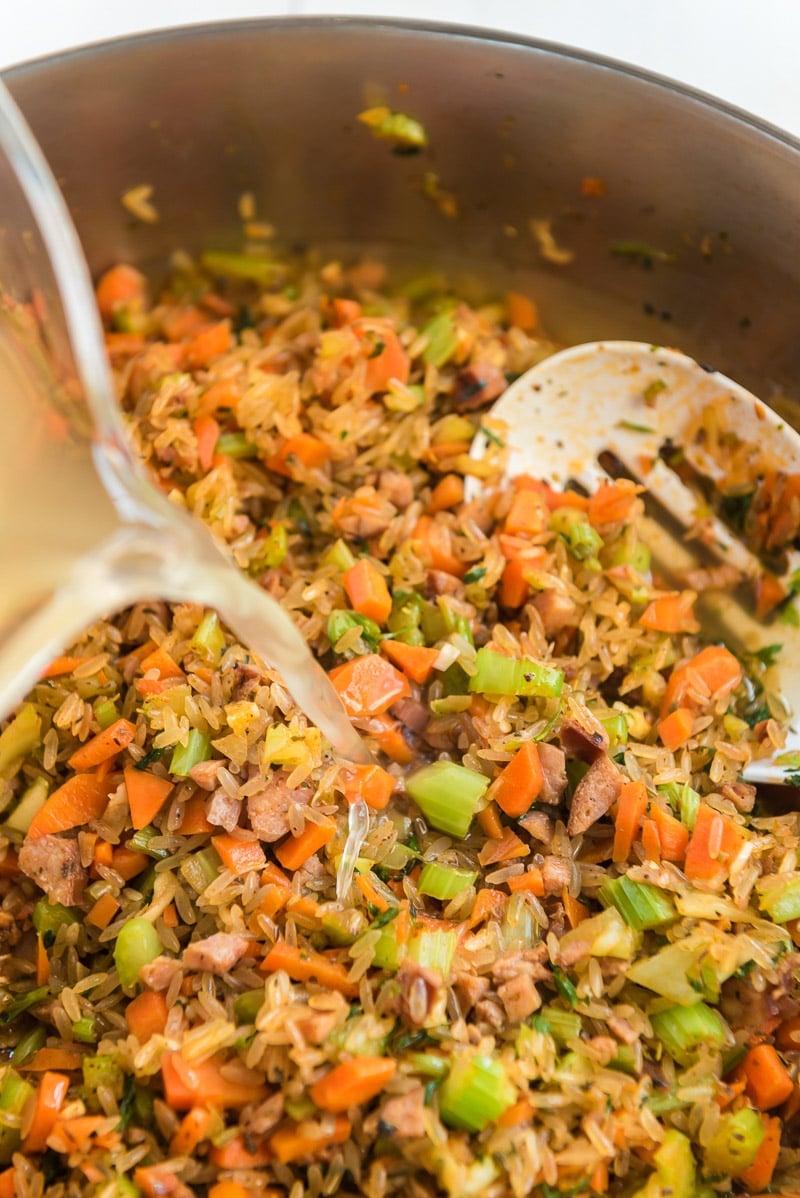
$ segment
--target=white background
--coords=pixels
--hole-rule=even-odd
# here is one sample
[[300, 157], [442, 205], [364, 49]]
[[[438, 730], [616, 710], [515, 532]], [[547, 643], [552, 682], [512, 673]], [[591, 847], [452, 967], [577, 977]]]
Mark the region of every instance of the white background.
[[800, 0], [490, 0], [223, 0], [0, 0], [0, 67], [65, 48], [131, 32], [216, 19], [286, 14], [341, 13], [412, 17], [491, 27], [564, 43], [614, 57], [666, 74], [720, 97], [800, 135]]

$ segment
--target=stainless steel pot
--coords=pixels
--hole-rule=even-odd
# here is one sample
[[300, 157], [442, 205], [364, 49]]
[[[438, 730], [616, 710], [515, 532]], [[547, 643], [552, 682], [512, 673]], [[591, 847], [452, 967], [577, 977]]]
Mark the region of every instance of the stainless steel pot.
[[[450, 264], [488, 289], [512, 285], [536, 295], [551, 334], [565, 342], [605, 336], [672, 341], [768, 395], [772, 382], [792, 389], [800, 373], [800, 145], [773, 128], [679, 85], [562, 48], [483, 31], [347, 18], [231, 22], [126, 39], [16, 67], [4, 77], [40, 140], [62, 184], [94, 270], [122, 257], [162, 270], [173, 247], [234, 246], [241, 239], [236, 200], [245, 189], [256, 193], [261, 218], [274, 223], [286, 244], [319, 244], [336, 251], [375, 245], [432, 267]], [[414, 157], [397, 156], [355, 119], [360, 110], [378, 100], [408, 111], [426, 124], [430, 148]], [[543, 262], [529, 227], [531, 218], [551, 218], [557, 239], [575, 252], [569, 266]], [[132, 222], [119, 201], [123, 190], [151, 182], [161, 222], [153, 226]], [[422, 192], [426, 171], [457, 197], [461, 216], [449, 220]], [[612, 249], [627, 242], [644, 242], [669, 260], [616, 256]], [[604, 180], [605, 197], [581, 195], [585, 175]]]

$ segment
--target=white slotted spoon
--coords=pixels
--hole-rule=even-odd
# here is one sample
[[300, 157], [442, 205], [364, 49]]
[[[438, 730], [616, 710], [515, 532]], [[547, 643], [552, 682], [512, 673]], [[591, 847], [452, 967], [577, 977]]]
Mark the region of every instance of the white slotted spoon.
[[[610, 477], [598, 459], [607, 451], [683, 526], [724, 562], [733, 565], [747, 581], [756, 579], [763, 568], [758, 558], [723, 522], [697, 507], [701, 501], [658, 454], [666, 442], [681, 451], [694, 470], [714, 484], [751, 484], [767, 470], [800, 476], [800, 435], [766, 404], [729, 379], [673, 349], [636, 342], [614, 341], [573, 346], [544, 360], [512, 383], [492, 408], [488, 417], [503, 423], [508, 454], [507, 477], [527, 473], [561, 490], [571, 480], [591, 492]], [[798, 771], [800, 739], [800, 630], [792, 626], [764, 624], [725, 591], [706, 592], [703, 619], [741, 648], [752, 653], [780, 640], [782, 647], [776, 671], [777, 688], [793, 716], [785, 749], [771, 758], [752, 762], [743, 774], [748, 781], [782, 783]], [[675, 575], [698, 564], [688, 545], [648, 518], [646, 532], [650, 547], [661, 566]], [[800, 578], [800, 552], [791, 547], [783, 555], [779, 580], [788, 591], [792, 575]], [[487, 439], [483, 431], [476, 436], [471, 453], [477, 459], [486, 452]]]

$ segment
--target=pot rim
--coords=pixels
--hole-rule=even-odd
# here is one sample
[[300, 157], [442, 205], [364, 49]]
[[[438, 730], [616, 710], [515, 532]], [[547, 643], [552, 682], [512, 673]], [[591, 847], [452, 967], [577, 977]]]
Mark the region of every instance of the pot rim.
[[127, 46], [143, 46], [189, 38], [210, 38], [218, 35], [275, 28], [321, 29], [387, 30], [498, 44], [533, 51], [596, 68], [654, 86], [735, 122], [800, 154], [800, 138], [764, 118], [691, 85], [625, 61], [573, 47], [559, 42], [534, 38], [508, 31], [468, 24], [397, 17], [376, 17], [349, 15], [308, 14], [242, 18], [177, 25], [131, 34], [125, 34], [29, 59], [6, 68], [0, 74], [0, 78], [8, 84], [48, 66], [98, 57]]

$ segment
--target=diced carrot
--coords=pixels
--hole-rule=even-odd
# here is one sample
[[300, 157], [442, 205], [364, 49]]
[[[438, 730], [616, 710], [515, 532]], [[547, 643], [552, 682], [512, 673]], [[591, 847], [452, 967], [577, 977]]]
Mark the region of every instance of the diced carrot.
[[589, 499], [587, 509], [588, 518], [593, 526], [600, 526], [618, 523], [626, 520], [630, 515], [638, 495], [644, 488], [626, 479], [621, 479], [613, 483], [603, 483]]
[[145, 280], [143, 275], [130, 265], [121, 263], [112, 267], [101, 276], [96, 284], [95, 293], [98, 308], [103, 318], [108, 321], [112, 318], [116, 309], [129, 304], [142, 304], [145, 296]]
[[514, 817], [523, 815], [537, 798], [544, 783], [544, 779], [537, 746], [534, 741], [526, 741], [492, 784], [489, 792], [490, 796], [507, 815]]
[[686, 852], [685, 871], [688, 879], [710, 881], [726, 876], [728, 864], [740, 849], [744, 838], [740, 828], [732, 819], [703, 804], [699, 809]]
[[564, 887], [561, 894], [562, 904], [570, 927], [573, 928], [591, 915], [590, 909], [587, 905], [581, 902]]
[[530, 568], [530, 562], [521, 556], [517, 556], [507, 561], [502, 573], [499, 591], [499, 601], [502, 607], [512, 609], [521, 607], [528, 597], [530, 592], [530, 587], [525, 574]]
[[433, 515], [441, 511], [448, 510], [462, 504], [464, 497], [464, 485], [463, 480], [459, 475], [451, 473], [442, 477], [433, 490], [426, 510], [428, 514]]
[[510, 860], [530, 855], [530, 847], [523, 842], [511, 828], [505, 828], [501, 840], [488, 840], [479, 853], [479, 861], [484, 866], [506, 860]]
[[96, 900], [86, 916], [86, 922], [100, 930], [105, 929], [119, 909], [120, 905], [117, 899], [110, 893], [106, 893]]
[[114, 785], [107, 779], [98, 779], [94, 773], [76, 773], [52, 793], [34, 817], [28, 831], [28, 838], [35, 839], [47, 834], [55, 834], [77, 827], [84, 827], [90, 820], [100, 818], [106, 808], [109, 794]]
[[166, 1102], [173, 1111], [187, 1111], [196, 1106], [206, 1104], [221, 1109], [239, 1109], [250, 1104], [262, 1101], [268, 1094], [267, 1087], [257, 1080], [232, 1079], [223, 1072], [226, 1062], [225, 1057], [215, 1057], [202, 1061], [189, 1062], [178, 1052], [165, 1052], [161, 1058], [161, 1069]]
[[402, 384], [407, 384], [410, 373], [410, 359], [398, 338], [392, 320], [376, 317], [364, 317], [352, 323], [352, 328], [357, 337], [363, 342], [367, 360], [366, 364], [365, 381], [368, 388], [372, 391], [383, 391], [387, 389], [390, 381], [395, 380]]
[[212, 468], [215, 451], [221, 430], [218, 422], [212, 415], [201, 415], [193, 422], [193, 430], [197, 444], [198, 463], [204, 472], [208, 472]]
[[377, 889], [374, 885], [368, 874], [357, 874], [355, 880], [357, 886], [367, 903], [377, 908], [378, 911], [383, 912], [389, 909], [390, 903]]
[[37, 986], [45, 985], [49, 980], [51, 971], [50, 962], [42, 935], [38, 933], [37, 938], [36, 963], [36, 978]]
[[502, 839], [504, 831], [504, 827], [500, 818], [496, 804], [490, 801], [482, 810], [478, 812], [477, 817], [480, 826], [485, 835], [491, 839]]
[[770, 1185], [780, 1151], [782, 1126], [782, 1120], [777, 1117], [772, 1117], [762, 1114], [762, 1121], [764, 1128], [764, 1135], [753, 1162], [738, 1178], [752, 1195]]
[[265, 461], [269, 469], [288, 478], [293, 478], [293, 462], [297, 462], [308, 469], [319, 469], [327, 463], [331, 456], [330, 446], [318, 437], [308, 433], [302, 432], [286, 439], [278, 451]]
[[618, 862], [626, 861], [629, 857], [632, 846], [639, 832], [642, 820], [646, 812], [648, 800], [644, 784], [639, 781], [630, 781], [623, 784], [617, 806], [615, 821], [615, 833], [611, 860]]
[[661, 711], [662, 716], [667, 714], [676, 706], [693, 706], [686, 697], [689, 690], [701, 695], [705, 694], [723, 700], [740, 685], [742, 678], [741, 665], [733, 654], [725, 647], [712, 645], [705, 648], [683, 665], [672, 671], [662, 700]]
[[0, 1198], [16, 1198], [17, 1191], [16, 1182], [16, 1169], [12, 1166], [0, 1172]]
[[124, 777], [133, 828], [139, 830], [149, 825], [163, 806], [174, 785], [169, 779], [161, 777], [151, 772], [131, 766], [124, 769]]
[[336, 827], [333, 821], [327, 820], [323, 823], [306, 822], [302, 832], [283, 841], [275, 850], [275, 855], [282, 866], [287, 870], [294, 871], [298, 869], [315, 853], [334, 838]]
[[381, 642], [381, 651], [413, 681], [423, 685], [428, 681], [433, 670], [435, 661], [439, 655], [439, 650], [423, 646], [416, 646], [408, 645], [402, 642], [386, 639]]
[[310, 1098], [321, 1109], [334, 1114], [342, 1113], [350, 1108], [370, 1101], [380, 1093], [394, 1076], [397, 1068], [397, 1061], [391, 1057], [357, 1056], [334, 1067], [310, 1088]]
[[191, 1108], [184, 1117], [170, 1141], [170, 1156], [191, 1156], [202, 1142], [209, 1138], [219, 1122], [219, 1116], [207, 1106], [203, 1105]]
[[114, 848], [112, 859], [112, 868], [126, 881], [132, 880], [144, 871], [151, 862], [151, 858], [146, 853], [132, 849], [125, 845], [121, 845]]
[[274, 944], [261, 963], [260, 970], [264, 972], [285, 971], [292, 980], [303, 982], [313, 980], [325, 988], [335, 990], [349, 997], [355, 997], [358, 993], [358, 985], [349, 981], [347, 977], [347, 969], [342, 965], [328, 959], [324, 954], [278, 941]]
[[350, 661], [331, 670], [329, 676], [348, 714], [354, 717], [368, 717], [380, 715], [399, 699], [411, 696], [411, 691], [408, 679], [380, 654], [368, 654], [354, 658]]
[[125, 332], [105, 331], [103, 338], [108, 357], [112, 363], [119, 363], [134, 356], [144, 349], [147, 343], [143, 335], [131, 332]]
[[55, 658], [50, 662], [41, 676], [42, 679], [49, 679], [71, 673], [83, 663], [88, 658], [79, 656], [62, 655]]
[[245, 840], [237, 838], [229, 834], [224, 834], [216, 836], [212, 836], [211, 841], [221, 859], [224, 866], [238, 876], [242, 876], [254, 870], [262, 869], [266, 863], [266, 858], [263, 848], [258, 840]]
[[385, 504], [381, 496], [366, 487], [363, 494], [356, 493], [352, 495], [343, 496], [336, 502], [331, 513], [333, 524], [341, 531], [347, 534], [350, 523], [376, 521], [381, 522], [385, 519]]
[[650, 810], [650, 815], [657, 828], [660, 847], [660, 860], [680, 863], [684, 861], [690, 833], [683, 823], [664, 808], [654, 802]]
[[512, 893], [524, 892], [532, 894], [541, 898], [545, 892], [543, 877], [540, 869], [536, 867], [531, 867], [523, 873], [507, 879], [507, 885]]
[[246, 1141], [243, 1136], [237, 1136], [221, 1145], [212, 1147], [209, 1154], [210, 1159], [218, 1168], [229, 1170], [262, 1168], [268, 1164], [273, 1158], [266, 1140], [255, 1140], [249, 1135]]
[[40, 1048], [30, 1059], [18, 1067], [22, 1071], [41, 1073], [49, 1070], [62, 1071], [73, 1071], [81, 1068], [82, 1054], [76, 1051], [59, 1048]]
[[[208, 1198], [253, 1198], [253, 1193], [240, 1183], [230, 1179], [217, 1182], [208, 1189]], [[269, 1190], [266, 1191], [259, 1189], [259, 1198], [270, 1198]], [[212, 1159], [217, 1151], [215, 1147], [210, 1155]], [[278, 1190], [273, 1191], [278, 1196]]]
[[396, 786], [396, 780], [390, 773], [379, 766], [366, 764], [348, 764], [342, 766], [339, 777], [345, 797], [350, 803], [362, 798], [372, 810], [381, 810], [386, 807]]
[[362, 305], [358, 302], [354, 300], [341, 297], [336, 297], [330, 302], [330, 307], [334, 319], [334, 323], [339, 326], [350, 324], [359, 319], [362, 313]]
[[602, 1160], [597, 1163], [590, 1179], [590, 1188], [596, 1195], [607, 1195], [609, 1182], [609, 1170], [607, 1161]]
[[102, 1115], [85, 1115], [64, 1119], [57, 1118], [48, 1138], [48, 1146], [57, 1152], [64, 1154], [89, 1150], [93, 1142], [99, 1147], [110, 1147], [119, 1140], [116, 1131], [100, 1131], [108, 1122], [107, 1117]]
[[308, 1124], [285, 1123], [269, 1136], [269, 1145], [273, 1153], [281, 1163], [286, 1164], [307, 1156], [312, 1156], [331, 1145], [343, 1143], [350, 1137], [351, 1123], [343, 1114], [335, 1118], [332, 1130], [318, 1135], [311, 1135], [307, 1130]]
[[184, 678], [184, 672], [167, 651], [158, 646], [140, 661], [140, 668], [143, 674], [155, 670], [161, 679], [172, 678]]
[[392, 610], [392, 599], [384, 577], [367, 557], [362, 557], [342, 575], [342, 582], [354, 611], [373, 620], [380, 625], [385, 622]]
[[671, 751], [682, 746], [691, 736], [694, 723], [694, 715], [689, 707], [679, 707], [658, 722], [657, 727], [659, 736], [665, 747]]
[[547, 515], [547, 507], [538, 491], [528, 490], [518, 490], [515, 494], [504, 524], [504, 532], [513, 535], [536, 535], [542, 533], [546, 527]]
[[164, 1161], [156, 1164], [136, 1167], [133, 1178], [135, 1184], [146, 1198], [167, 1198], [171, 1195], [175, 1194], [182, 1198], [186, 1198], [187, 1189], [180, 1180], [179, 1172], [176, 1165], [168, 1161]]
[[65, 1101], [70, 1084], [70, 1076], [62, 1073], [48, 1071], [43, 1074], [36, 1094], [32, 1096], [30, 1101], [31, 1107], [26, 1109], [24, 1121], [29, 1126], [21, 1146], [24, 1152], [41, 1152], [45, 1150], [48, 1138], [55, 1125], [59, 1113]]
[[470, 928], [475, 927], [485, 919], [501, 920], [505, 911], [508, 901], [508, 896], [502, 891], [492, 888], [483, 888], [478, 891], [470, 914], [469, 923]]
[[231, 348], [233, 341], [229, 320], [226, 319], [202, 328], [189, 340], [184, 349], [184, 360], [188, 369], [197, 369], [206, 367], [212, 360], [226, 353]]
[[370, 718], [362, 728], [369, 736], [373, 738], [380, 749], [393, 761], [398, 764], [407, 765], [414, 761], [415, 753], [404, 736], [402, 726], [399, 722], [384, 714]]
[[774, 1047], [769, 1044], [759, 1044], [749, 1050], [742, 1063], [742, 1068], [746, 1081], [746, 1093], [751, 1102], [761, 1111], [770, 1110], [786, 1101], [792, 1093], [794, 1088], [792, 1079]]
[[127, 1003], [124, 1012], [129, 1031], [141, 1044], [145, 1044], [155, 1035], [163, 1034], [168, 1019], [168, 1008], [165, 996], [162, 992], [145, 990]]
[[207, 819], [205, 807], [206, 800], [204, 794], [197, 794], [188, 800], [184, 806], [179, 830], [182, 835], [196, 835], [211, 832], [214, 827]]
[[694, 604], [696, 600], [696, 593], [691, 591], [681, 591], [667, 594], [653, 600], [639, 617], [639, 624], [646, 629], [670, 634], [691, 633], [699, 631], [699, 624], [694, 615]]
[[112, 866], [114, 846], [109, 842], [96, 837], [93, 850], [93, 864], [96, 866], [100, 865], [107, 866]]
[[641, 835], [642, 845], [649, 861], [660, 862], [661, 858], [661, 845], [658, 826], [653, 819], [647, 818], [642, 823]]
[[233, 379], [229, 378], [222, 378], [211, 384], [199, 399], [198, 416], [216, 416], [220, 409], [235, 410], [242, 397], [241, 385]]
[[130, 744], [136, 733], [136, 726], [128, 720], [120, 718], [93, 737], [73, 753], [67, 762], [74, 770], [85, 771], [93, 768], [115, 755]]
[[268, 862], [262, 872], [260, 879], [262, 886], [270, 884], [281, 886], [291, 889], [291, 882], [289, 877], [273, 862]]
[[439, 472], [455, 468], [459, 459], [469, 453], [470, 445], [469, 440], [458, 441], [438, 442], [429, 446], [421, 453], [421, 460], [435, 471]]
[[[287, 905], [287, 909], [291, 914], [301, 916], [310, 919], [315, 919], [319, 917], [319, 904], [316, 899], [308, 895], [290, 896]], [[256, 955], [261, 955], [261, 947], [256, 941]]]
[[[604, 180], [600, 177], [585, 176], [581, 181], [581, 195], [584, 197], [593, 197], [597, 198], [602, 197], [606, 194], [606, 185]], [[598, 1192], [605, 1192], [604, 1188], [603, 1190]]]
[[535, 1109], [528, 1099], [522, 1098], [504, 1111], [497, 1120], [497, 1126], [504, 1128], [512, 1128], [517, 1127], [531, 1120], [535, 1113]]
[[763, 571], [759, 576], [756, 582], [756, 615], [759, 620], [765, 619], [787, 596], [787, 590], [776, 576], [767, 571]]
[[528, 296], [510, 290], [506, 295], [506, 306], [509, 323], [527, 332], [535, 330], [539, 321], [539, 315], [537, 306]]
[[466, 573], [466, 564], [455, 555], [452, 545], [452, 534], [450, 528], [428, 515], [422, 515], [412, 530], [411, 538], [422, 561], [435, 569], [461, 577]]

